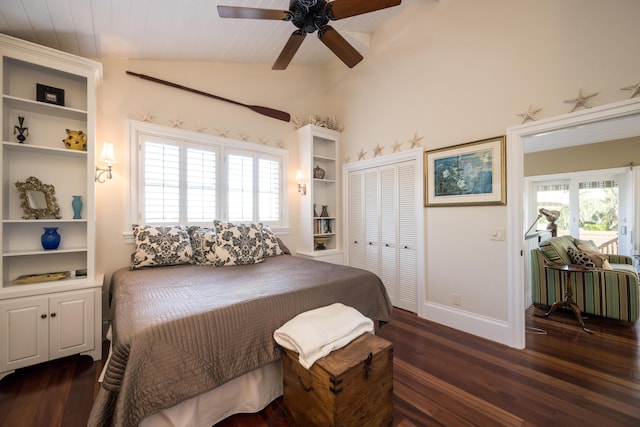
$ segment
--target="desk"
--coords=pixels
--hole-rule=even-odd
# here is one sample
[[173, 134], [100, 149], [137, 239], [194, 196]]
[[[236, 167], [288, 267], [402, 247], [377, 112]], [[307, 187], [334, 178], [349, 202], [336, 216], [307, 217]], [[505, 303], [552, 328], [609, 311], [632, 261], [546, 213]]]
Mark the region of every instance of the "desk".
[[566, 286], [564, 300], [555, 302], [549, 310], [543, 314], [534, 314], [539, 317], [547, 317], [554, 313], [558, 308], [563, 307], [570, 308], [573, 312], [580, 325], [585, 332], [592, 333], [585, 325], [579, 306], [572, 299], [573, 294], [571, 273], [590, 271], [590, 269], [576, 265], [545, 264], [545, 269], [550, 269], [557, 270], [564, 273]]

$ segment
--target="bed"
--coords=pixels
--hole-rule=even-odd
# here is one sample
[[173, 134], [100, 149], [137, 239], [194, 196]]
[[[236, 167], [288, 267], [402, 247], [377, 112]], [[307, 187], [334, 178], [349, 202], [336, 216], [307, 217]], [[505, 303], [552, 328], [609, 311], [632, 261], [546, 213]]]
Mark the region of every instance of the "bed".
[[364, 270], [286, 255], [266, 257], [261, 263], [229, 266], [198, 265], [186, 264], [134, 269], [124, 268], [115, 272], [112, 278], [112, 353], [105, 369], [103, 382], [90, 416], [89, 426], [181, 425], [211, 425], [234, 413], [258, 411], [282, 393], [281, 350], [273, 339], [273, 331], [301, 312], [339, 302], [354, 307], [364, 315], [376, 321], [387, 321], [392, 307], [383, 285], [377, 276]]

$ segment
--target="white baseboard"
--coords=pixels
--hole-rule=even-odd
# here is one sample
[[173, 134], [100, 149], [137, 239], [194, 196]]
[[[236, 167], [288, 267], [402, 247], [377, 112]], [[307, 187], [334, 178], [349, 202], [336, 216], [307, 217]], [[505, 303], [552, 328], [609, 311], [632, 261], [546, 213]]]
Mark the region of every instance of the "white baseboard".
[[426, 302], [423, 306], [422, 314], [425, 319], [493, 341], [509, 346], [513, 345], [508, 322], [491, 318], [451, 307], [431, 302]]

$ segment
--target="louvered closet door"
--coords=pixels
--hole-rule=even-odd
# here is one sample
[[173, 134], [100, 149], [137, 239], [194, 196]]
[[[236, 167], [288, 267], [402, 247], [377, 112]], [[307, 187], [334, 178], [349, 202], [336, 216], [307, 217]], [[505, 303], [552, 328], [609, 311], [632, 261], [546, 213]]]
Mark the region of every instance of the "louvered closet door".
[[397, 185], [396, 169], [395, 165], [380, 168], [380, 244], [380, 277], [394, 306], [398, 306], [398, 222]]
[[379, 195], [378, 191], [379, 183], [379, 176], [378, 169], [364, 170], [364, 193], [365, 245], [365, 269], [375, 273], [379, 275], [379, 263], [380, 259], [379, 250], [379, 234], [380, 230], [379, 213]]
[[363, 173], [360, 171], [355, 171], [349, 173], [349, 243], [349, 264], [354, 267], [366, 269], [365, 256], [364, 223]]
[[397, 306], [406, 310], [417, 312], [418, 305], [417, 296], [417, 273], [418, 269], [417, 250], [417, 217], [416, 206], [417, 202], [416, 185], [416, 161], [413, 160], [397, 164], [398, 196], [398, 235], [399, 251], [398, 302]]

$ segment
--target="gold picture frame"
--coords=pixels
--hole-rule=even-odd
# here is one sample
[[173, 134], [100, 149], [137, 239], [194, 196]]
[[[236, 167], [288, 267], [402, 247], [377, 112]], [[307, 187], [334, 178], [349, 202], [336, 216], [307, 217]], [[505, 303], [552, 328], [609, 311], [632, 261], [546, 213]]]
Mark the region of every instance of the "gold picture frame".
[[491, 138], [485, 139], [439, 149], [424, 152], [424, 206], [429, 207], [458, 206], [506, 205], [506, 136], [498, 136]]
[[22, 219], [38, 219], [53, 218], [57, 219], [61, 218], [55, 195], [55, 189], [53, 185], [45, 184], [35, 177], [31, 176], [24, 182], [19, 181], [15, 183], [17, 189], [20, 191], [21, 207], [23, 211]]

